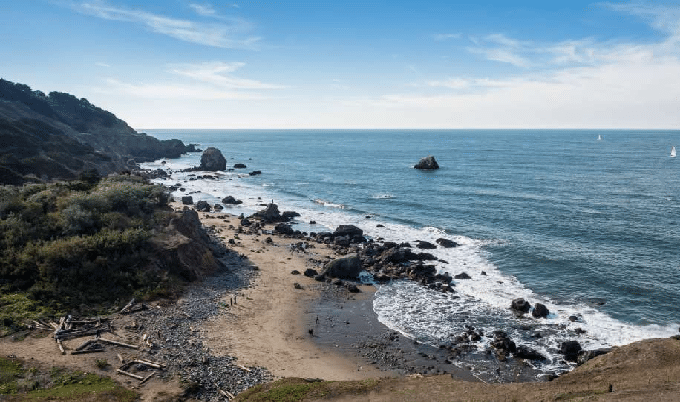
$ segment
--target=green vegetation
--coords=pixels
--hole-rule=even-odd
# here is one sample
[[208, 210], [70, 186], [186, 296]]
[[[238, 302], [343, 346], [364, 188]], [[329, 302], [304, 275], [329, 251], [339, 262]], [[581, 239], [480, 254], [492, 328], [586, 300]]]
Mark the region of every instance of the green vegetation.
[[0, 331], [19, 325], [23, 320], [70, 311], [84, 305], [91, 309], [109, 305], [114, 301], [147, 294], [166, 295], [171, 293], [168, 289], [179, 281], [150, 262], [154, 252], [149, 241], [155, 229], [167, 225], [173, 214], [167, 207], [169, 196], [163, 187], [149, 184], [139, 177], [118, 176], [100, 180], [94, 173], [82, 175], [83, 180], [63, 183], [16, 186], [0, 186], [0, 291]]
[[361, 381], [345, 381], [341, 382], [329, 381], [313, 381], [297, 378], [285, 378], [272, 383], [258, 385], [238, 395], [235, 401], [242, 402], [297, 402], [301, 401], [342, 396], [364, 396], [379, 385], [379, 380], [370, 379]]
[[21, 363], [12, 361], [4, 358], [0, 358], [0, 400], [15, 401], [31, 401], [52, 400], [75, 401], [108, 401], [131, 402], [137, 399], [137, 394], [122, 387], [109, 378], [81, 372], [72, 372], [57, 368], [52, 368], [49, 373], [43, 372], [36, 368], [25, 369]]

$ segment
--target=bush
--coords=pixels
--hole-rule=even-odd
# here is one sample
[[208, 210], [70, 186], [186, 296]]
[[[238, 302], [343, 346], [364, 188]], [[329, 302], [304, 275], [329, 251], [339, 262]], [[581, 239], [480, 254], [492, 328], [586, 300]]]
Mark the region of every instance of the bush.
[[109, 301], [141, 291], [146, 292], [153, 289], [162, 294], [157, 285], [168, 278], [159, 277], [159, 273], [147, 268], [151, 247], [148, 241], [155, 227], [167, 224], [170, 212], [161, 210], [167, 203], [169, 195], [163, 187], [149, 184], [136, 177], [120, 177], [100, 179], [91, 172], [83, 177], [89, 189], [82, 191], [74, 183], [29, 185], [22, 187], [0, 186], [0, 284], [25, 293], [31, 300], [57, 308]]

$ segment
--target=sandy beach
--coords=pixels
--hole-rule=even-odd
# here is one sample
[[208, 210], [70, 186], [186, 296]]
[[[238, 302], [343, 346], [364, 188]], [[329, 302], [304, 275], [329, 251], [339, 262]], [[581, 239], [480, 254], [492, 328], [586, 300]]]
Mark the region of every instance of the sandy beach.
[[[329, 348], [322, 348], [317, 345], [309, 331], [315, 328], [316, 316], [310, 312], [309, 305], [319, 297], [323, 285], [308, 276], [290, 274], [295, 270], [302, 273], [308, 268], [320, 269], [318, 265], [311, 263], [310, 259], [325, 260], [336, 255], [324, 245], [317, 245], [306, 252], [291, 251], [291, 245], [300, 241], [277, 236], [239, 233], [234, 250], [247, 256], [248, 260], [258, 267], [260, 274], [249, 287], [223, 299], [224, 304], [231, 306], [226, 313], [206, 323], [206, 344], [218, 355], [225, 354], [237, 357], [242, 364], [266, 367], [273, 374], [278, 377], [320, 378], [326, 380], [356, 380], [384, 376], [385, 372], [377, 370], [358, 359], [336, 353]], [[200, 214], [205, 226], [214, 228], [224, 239], [233, 238], [239, 225], [237, 217], [214, 214]], [[271, 243], [265, 242], [267, 237], [273, 238]], [[296, 282], [302, 289], [295, 289]], [[237, 303], [232, 305], [234, 295]]]

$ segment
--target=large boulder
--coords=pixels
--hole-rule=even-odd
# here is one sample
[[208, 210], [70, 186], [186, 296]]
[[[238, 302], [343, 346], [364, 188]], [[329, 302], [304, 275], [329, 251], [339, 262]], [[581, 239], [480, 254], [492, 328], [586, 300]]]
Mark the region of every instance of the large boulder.
[[332, 236], [347, 236], [350, 238], [360, 237], [363, 236], [363, 230], [353, 225], [339, 225], [335, 230]]
[[578, 341], [564, 341], [560, 346], [560, 353], [563, 354], [566, 361], [577, 362], [579, 353], [582, 349], [582, 348]]
[[201, 162], [198, 170], [211, 171], [222, 171], [226, 170], [226, 159], [218, 149], [213, 147], [208, 147], [203, 153], [201, 157]]
[[421, 159], [414, 167], [415, 169], [428, 170], [432, 170], [439, 169], [439, 166], [437, 162], [433, 156], [428, 156], [426, 157]]
[[323, 272], [323, 275], [327, 277], [331, 277], [356, 280], [359, 276], [359, 274], [362, 270], [362, 266], [359, 257], [355, 255], [345, 257], [334, 260], [327, 263]]

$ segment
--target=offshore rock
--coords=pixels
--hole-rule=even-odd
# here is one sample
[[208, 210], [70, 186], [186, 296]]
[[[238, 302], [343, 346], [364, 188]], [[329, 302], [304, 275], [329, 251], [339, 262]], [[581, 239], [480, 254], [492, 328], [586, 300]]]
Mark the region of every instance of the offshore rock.
[[222, 154], [218, 149], [213, 147], [208, 147], [203, 153], [201, 157], [201, 163], [198, 170], [211, 171], [222, 171], [226, 170], [226, 160]]
[[428, 170], [434, 170], [439, 169], [439, 166], [437, 162], [433, 156], [428, 156], [426, 157], [421, 159], [414, 167], [415, 169]]

